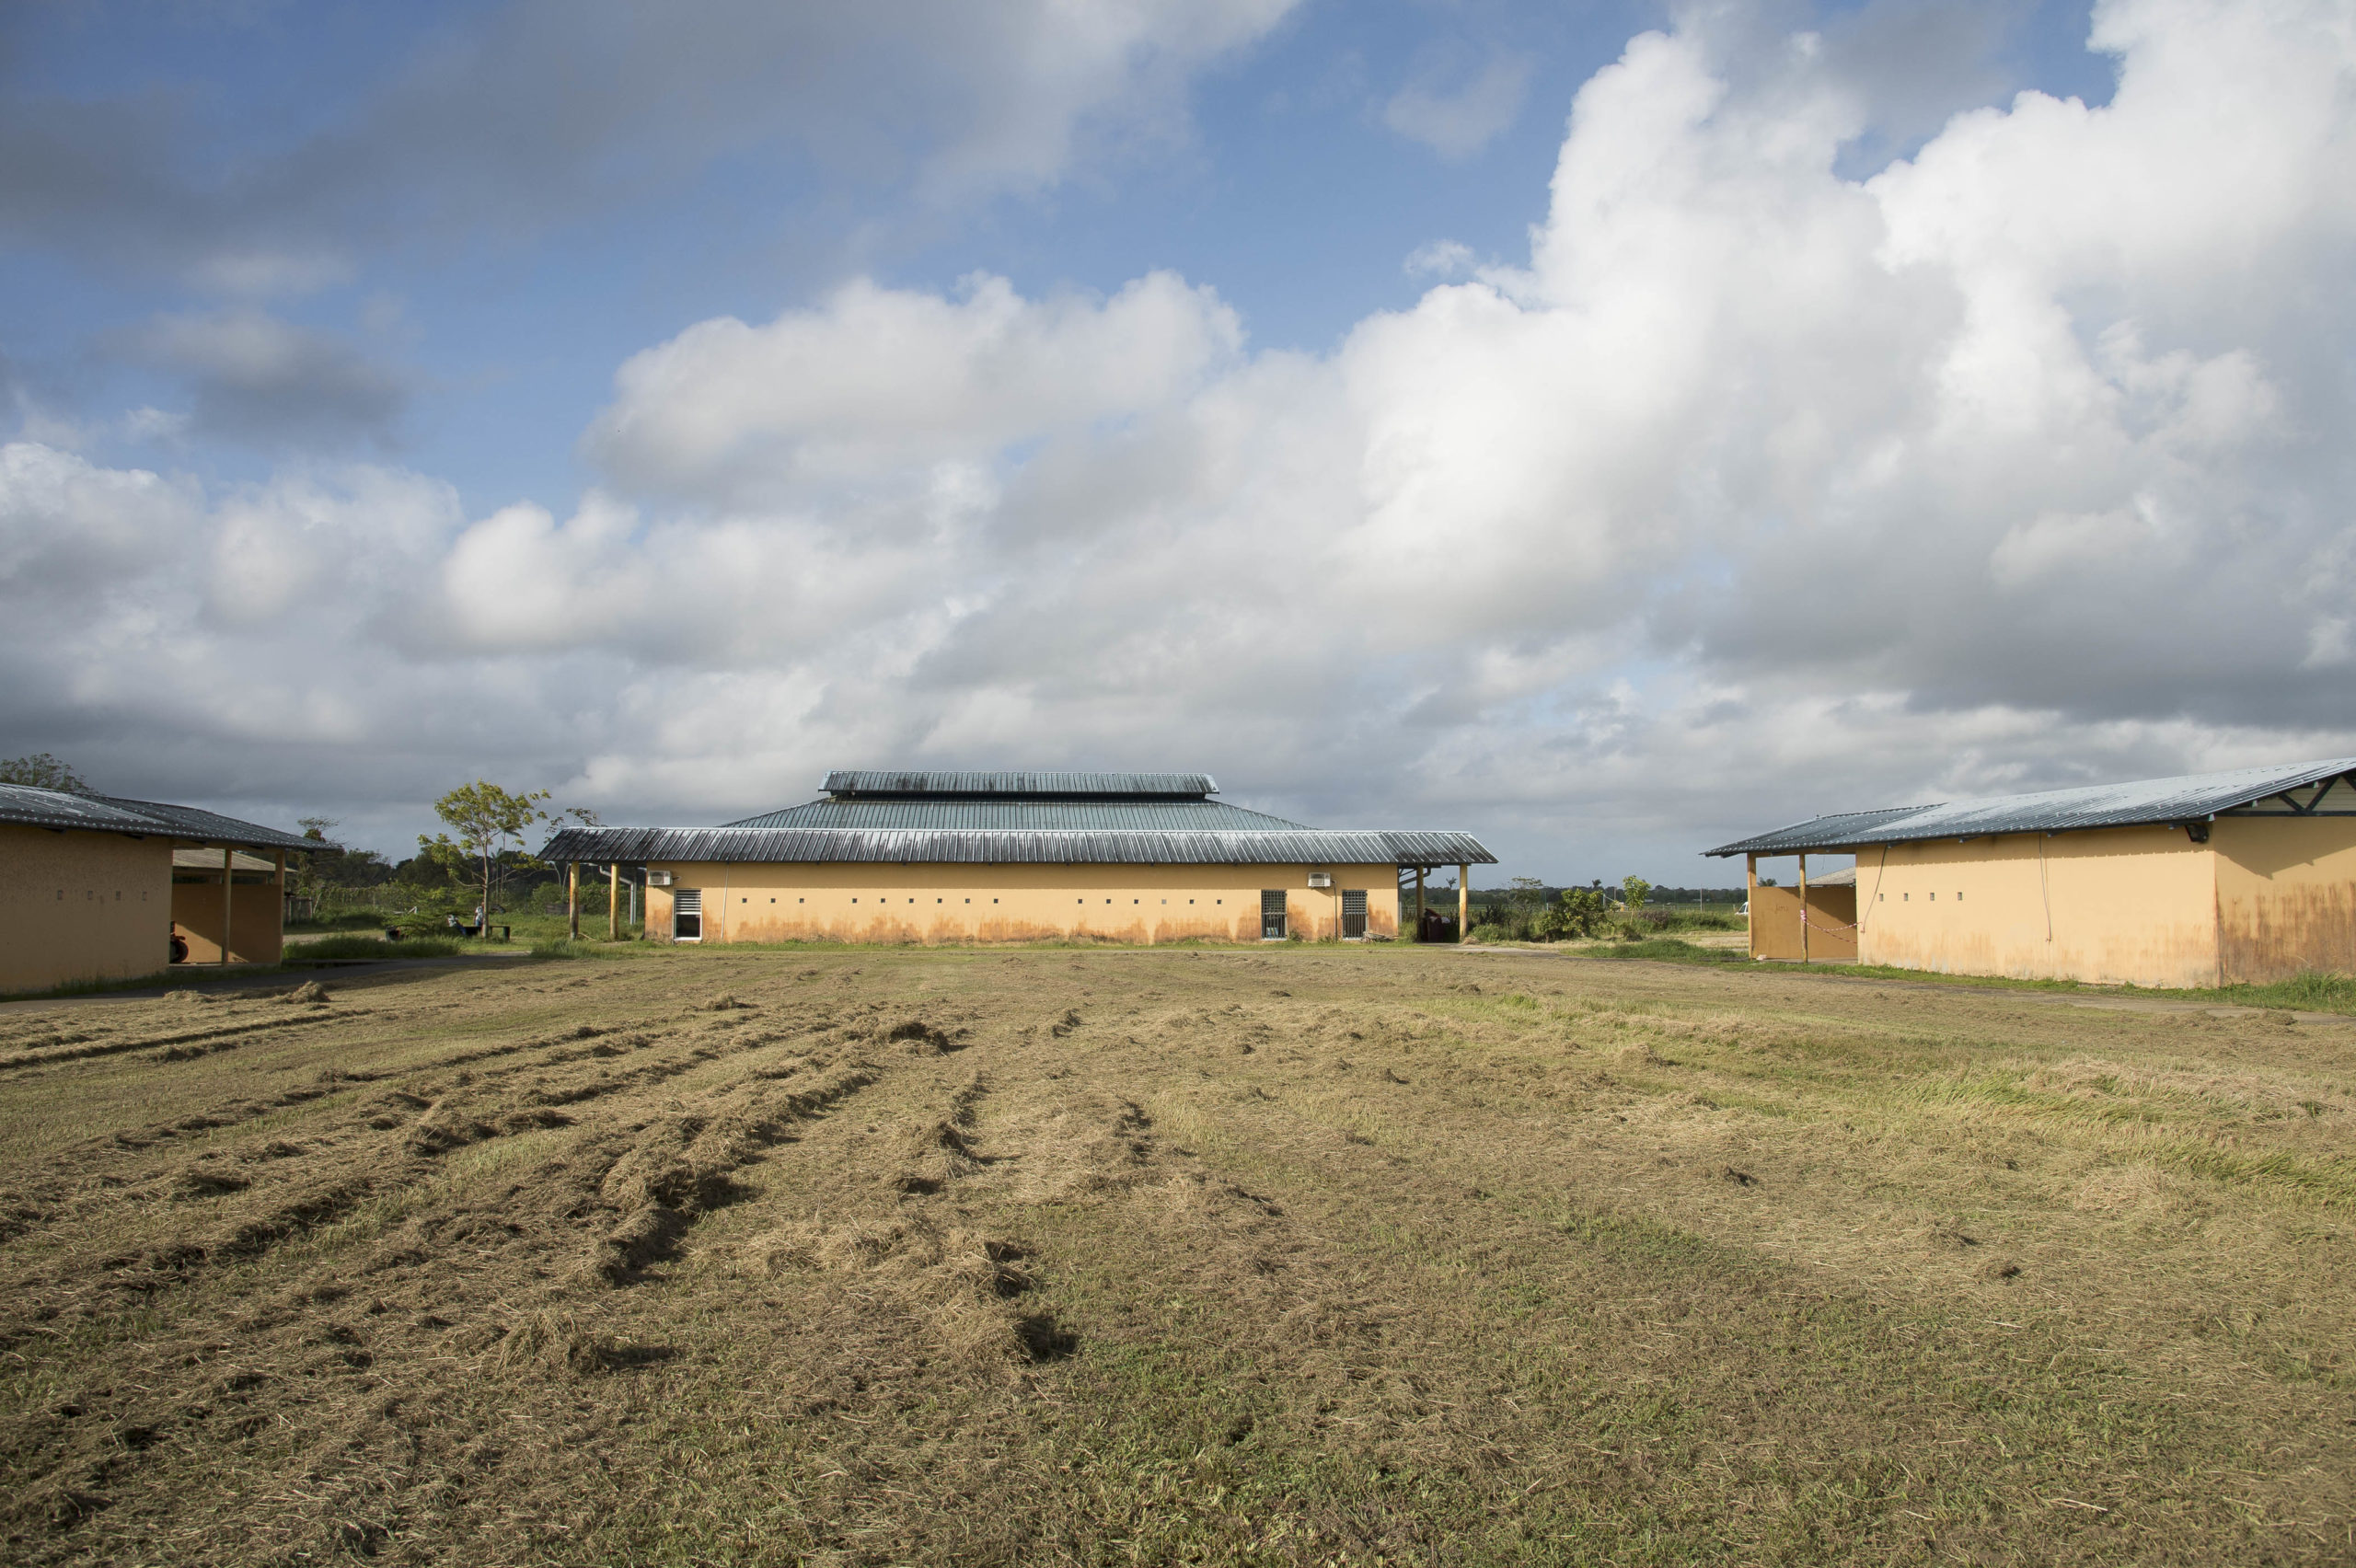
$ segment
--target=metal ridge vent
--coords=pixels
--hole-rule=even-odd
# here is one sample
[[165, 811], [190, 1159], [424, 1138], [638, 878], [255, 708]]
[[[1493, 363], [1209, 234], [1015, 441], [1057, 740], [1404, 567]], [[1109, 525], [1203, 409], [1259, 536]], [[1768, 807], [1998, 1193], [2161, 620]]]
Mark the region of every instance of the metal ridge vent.
[[1205, 798], [1113, 796], [1042, 798], [1009, 796], [875, 796], [856, 798], [829, 798], [720, 824], [731, 828], [1113, 830], [1127, 829], [1239, 831], [1303, 829], [1308, 825]]
[[1202, 798], [1217, 792], [1217, 784], [1208, 775], [1196, 773], [1118, 772], [872, 770], [830, 771], [821, 788], [837, 798], [917, 797], [942, 798], [1017, 796], [1053, 799], [1120, 798]]

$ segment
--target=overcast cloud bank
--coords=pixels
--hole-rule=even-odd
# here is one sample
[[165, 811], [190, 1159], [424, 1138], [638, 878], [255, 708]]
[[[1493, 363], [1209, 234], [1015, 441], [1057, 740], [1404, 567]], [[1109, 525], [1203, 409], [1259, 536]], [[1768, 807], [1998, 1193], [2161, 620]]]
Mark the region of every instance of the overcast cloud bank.
[[[14, 673], [0, 718], [127, 792], [197, 777], [213, 797], [289, 811], [339, 799], [392, 822], [456, 778], [484, 771], [629, 820], [705, 822], [804, 797], [826, 767], [884, 763], [1209, 767], [1240, 797], [1342, 825], [1471, 826], [1530, 871], [1586, 875], [1596, 848], [1657, 878], [1692, 879], [1707, 843], [1809, 812], [2356, 751], [2350, 378], [2356, 200], [2356, 29], [2345, 6], [2133, 0], [2098, 9], [2093, 45], [2119, 57], [2119, 91], [2100, 109], [2031, 93], [1952, 120], [1911, 156], [1856, 180], [1839, 170], [1870, 126], [1865, 87], [1814, 34], [1763, 50], [1705, 19], [1639, 38], [1581, 90], [1529, 255], [1361, 322], [1330, 355], [1255, 352], [1216, 282], [1153, 272], [1109, 296], [1027, 297], [985, 275], [943, 296], [858, 281], [768, 322], [700, 321], [629, 359], [581, 447], [601, 479], [564, 517], [532, 501], [471, 518], [433, 478], [372, 464], [292, 466], [224, 492], [23, 440], [0, 452], [0, 644]], [[250, 319], [159, 326], [154, 350], [232, 366]], [[1044, 132], [975, 156], [1014, 174], [1065, 156]], [[359, 380], [341, 419], [383, 429], [399, 394]]]

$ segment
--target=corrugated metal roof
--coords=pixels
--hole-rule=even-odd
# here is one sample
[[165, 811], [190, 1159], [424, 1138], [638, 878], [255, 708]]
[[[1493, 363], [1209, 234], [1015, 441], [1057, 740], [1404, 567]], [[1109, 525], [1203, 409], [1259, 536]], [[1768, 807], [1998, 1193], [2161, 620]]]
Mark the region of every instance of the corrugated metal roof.
[[77, 794], [18, 785], [0, 784], [0, 821], [39, 826], [148, 836], [155, 835], [227, 845], [302, 850], [318, 847], [299, 836], [194, 808], [143, 801]]
[[838, 770], [828, 773], [822, 788], [831, 795], [960, 795], [1199, 797], [1218, 792], [1211, 777], [1196, 773], [875, 770]]
[[2194, 822], [2356, 771], [2356, 757], [2277, 767], [2244, 769], [1819, 817], [1703, 852], [1708, 855], [1779, 854], [1943, 838], [1965, 838], [2025, 832], [2050, 833], [2105, 827]]
[[917, 799], [823, 800], [722, 824], [728, 828], [897, 830], [941, 829], [1042, 831], [1052, 830], [1253, 831], [1304, 830], [1306, 825], [1222, 802], [1199, 799], [1062, 801]]
[[549, 860], [642, 863], [732, 862], [737, 863], [1169, 864], [1495, 864], [1496, 859], [1470, 834], [1455, 832], [1286, 830], [1230, 832], [1112, 830], [1102, 831], [775, 829], [730, 827], [707, 829], [571, 828], [558, 832], [540, 854]]

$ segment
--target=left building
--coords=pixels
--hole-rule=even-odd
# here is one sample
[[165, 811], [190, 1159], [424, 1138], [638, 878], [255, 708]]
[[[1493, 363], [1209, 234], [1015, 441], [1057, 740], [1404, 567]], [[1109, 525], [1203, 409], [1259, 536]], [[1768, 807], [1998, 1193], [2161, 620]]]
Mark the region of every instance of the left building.
[[79, 981], [124, 979], [156, 974], [174, 963], [178, 946], [190, 963], [275, 963], [282, 955], [285, 857], [314, 847], [295, 835], [184, 806], [0, 784], [0, 994], [35, 990]]

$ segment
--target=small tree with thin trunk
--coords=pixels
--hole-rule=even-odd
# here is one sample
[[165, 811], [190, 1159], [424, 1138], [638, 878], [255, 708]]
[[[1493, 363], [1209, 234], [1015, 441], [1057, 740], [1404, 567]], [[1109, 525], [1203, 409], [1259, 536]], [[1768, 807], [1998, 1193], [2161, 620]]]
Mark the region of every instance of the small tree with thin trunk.
[[479, 860], [481, 879], [481, 918], [487, 920], [491, 908], [492, 878], [498, 856], [512, 843], [520, 849], [525, 833], [537, 822], [553, 819], [537, 804], [549, 798], [549, 790], [512, 793], [486, 780], [481, 780], [453, 790], [435, 802], [436, 813], [454, 834], [418, 838], [421, 851], [445, 864], [460, 859]]

